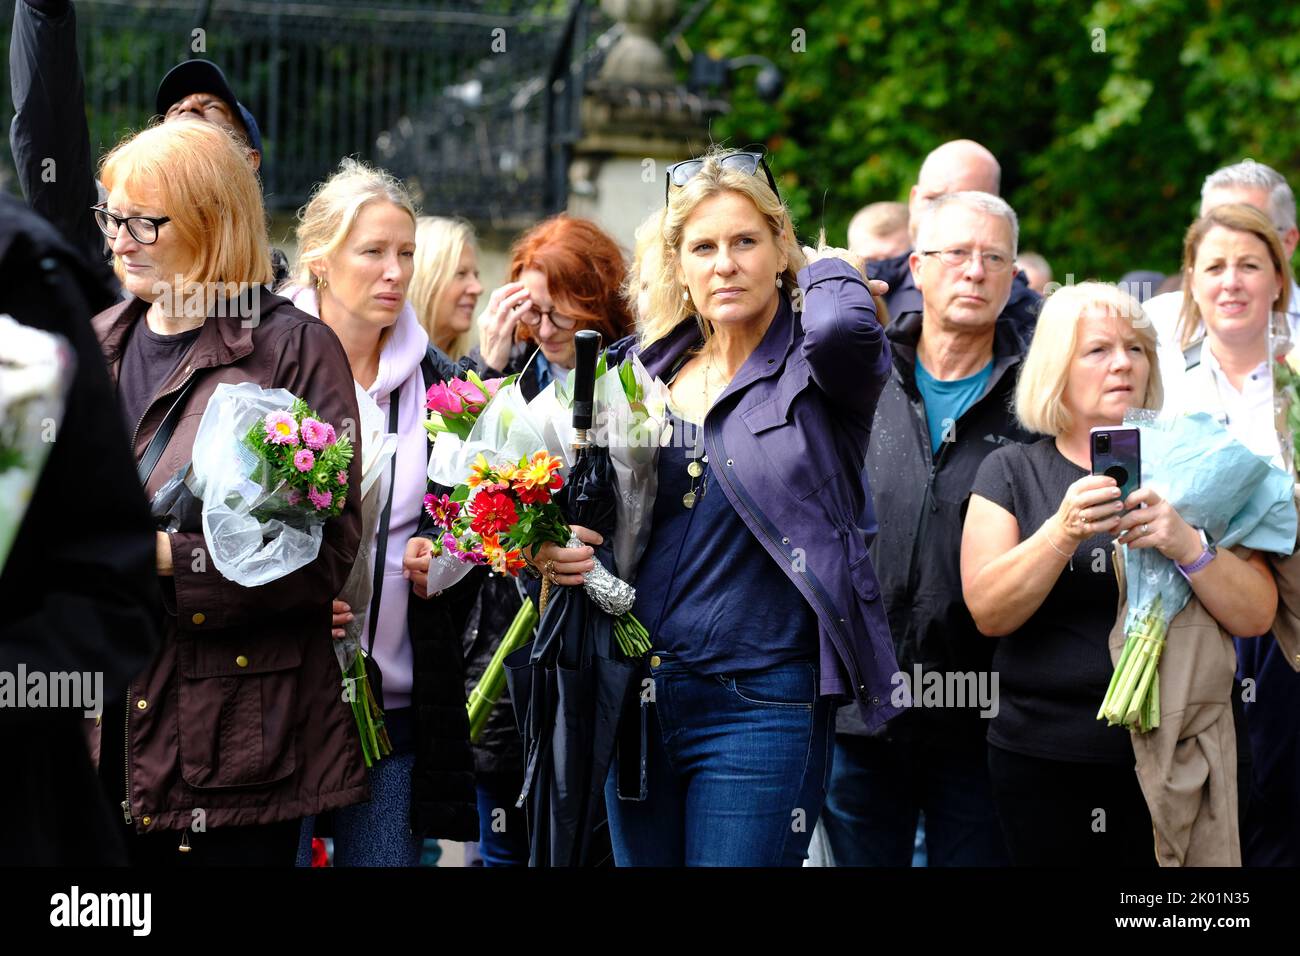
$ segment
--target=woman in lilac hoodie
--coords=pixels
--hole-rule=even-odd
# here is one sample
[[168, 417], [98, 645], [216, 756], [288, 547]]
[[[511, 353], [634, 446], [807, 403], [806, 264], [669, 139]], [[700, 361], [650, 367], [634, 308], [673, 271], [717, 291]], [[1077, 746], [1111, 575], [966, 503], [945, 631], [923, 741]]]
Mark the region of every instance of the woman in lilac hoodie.
[[[360, 641], [380, 667], [385, 722], [394, 750], [370, 769], [371, 801], [334, 814], [335, 865], [417, 865], [423, 839], [411, 828], [412, 774], [417, 764], [416, 649], [411, 624], [427, 599], [428, 539], [418, 536], [427, 479], [428, 438], [424, 428], [428, 339], [406, 294], [414, 269], [416, 213], [404, 186], [389, 174], [346, 158], [332, 177], [319, 187], [301, 214], [298, 231], [299, 253], [293, 283], [282, 291], [298, 308], [321, 319], [337, 334], [349, 358], [355, 382], [376, 402], [391, 432], [398, 434], [387, 541], [382, 555], [376, 554], [382, 532], [369, 542], [371, 567], [384, 567], [377, 594], [366, 613]], [[354, 611], [336, 600], [333, 637], [340, 638]], [[465, 802], [472, 814], [473, 791], [470, 783]], [[304, 827], [304, 842], [309, 842], [311, 820]], [[456, 703], [464, 717], [463, 696]], [[467, 723], [464, 750], [468, 761]]]

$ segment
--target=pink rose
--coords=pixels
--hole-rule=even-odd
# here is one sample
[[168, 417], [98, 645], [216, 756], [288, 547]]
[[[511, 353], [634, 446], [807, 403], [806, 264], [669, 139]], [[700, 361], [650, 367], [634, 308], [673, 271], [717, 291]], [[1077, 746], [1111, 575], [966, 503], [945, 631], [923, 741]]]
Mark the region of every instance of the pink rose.
[[468, 406], [481, 406], [487, 402], [487, 396], [474, 384], [466, 380], [452, 379], [446, 383], [447, 387], [462, 399]]
[[442, 415], [451, 415], [460, 414], [464, 409], [461, 398], [444, 383], [436, 383], [430, 387], [427, 393], [426, 409]]

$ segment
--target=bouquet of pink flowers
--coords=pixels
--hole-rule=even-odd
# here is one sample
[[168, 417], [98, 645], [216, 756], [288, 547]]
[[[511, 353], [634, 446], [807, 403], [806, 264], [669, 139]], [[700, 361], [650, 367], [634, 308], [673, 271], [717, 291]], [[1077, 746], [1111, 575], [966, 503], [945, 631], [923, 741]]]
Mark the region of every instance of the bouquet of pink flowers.
[[249, 430], [244, 441], [257, 455], [260, 464], [251, 477], [265, 487], [276, 489], [274, 505], [265, 505], [253, 513], [258, 518], [273, 514], [284, 519], [285, 509], [298, 509], [310, 520], [322, 521], [341, 513], [347, 497], [348, 467], [354, 452], [347, 437], [339, 438], [332, 424], [321, 421], [302, 399], [296, 399], [289, 408], [269, 412]]
[[309, 564], [319, 553], [326, 521], [342, 512], [348, 496], [348, 470], [354, 452], [349, 438], [338, 436], [332, 424], [322, 421], [301, 398], [284, 389], [265, 389], [252, 382], [218, 384], [206, 406], [194, 441], [191, 468], [184, 480], [191, 493], [202, 502], [202, 529], [212, 563], [225, 578], [246, 587], [255, 587], [283, 577]]
[[514, 376], [485, 380], [481, 379], [470, 369], [466, 379], [453, 379], [432, 385], [427, 391], [426, 407], [431, 413], [424, 426], [434, 438], [442, 432], [453, 434], [462, 441], [466, 440], [479, 416], [501, 387], [514, 381]]

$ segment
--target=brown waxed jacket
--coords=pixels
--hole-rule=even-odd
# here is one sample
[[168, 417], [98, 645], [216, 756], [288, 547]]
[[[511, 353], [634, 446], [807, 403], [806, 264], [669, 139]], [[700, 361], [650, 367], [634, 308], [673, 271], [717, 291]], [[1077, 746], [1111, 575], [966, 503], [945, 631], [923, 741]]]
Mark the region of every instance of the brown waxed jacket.
[[[360, 541], [360, 497], [349, 496], [342, 514], [327, 522], [319, 556], [305, 568], [262, 586], [248, 589], [225, 579], [207, 559], [202, 532], [171, 534], [174, 578], [163, 577], [163, 646], [154, 662], [131, 683], [126, 700], [125, 778], [122, 785], [138, 833], [189, 828], [201, 811], [205, 827], [269, 824], [357, 803], [369, 797], [360, 743], [350, 708], [341, 698], [341, 679], [330, 636], [331, 601], [347, 579]], [[209, 317], [181, 365], [162, 387], [135, 430], [132, 449], [138, 462], [186, 379], [195, 376], [175, 431], [145, 488], [148, 499], [187, 462], [203, 412], [217, 384], [251, 381], [268, 388], [281, 387], [302, 398], [341, 434], [355, 434], [358, 414], [349, 360], [332, 330], [261, 287], [250, 318]], [[142, 319], [147, 303], [135, 298], [98, 314], [92, 322], [115, 384], [129, 330]], [[349, 487], [359, 487], [359, 449], [349, 469]], [[122, 748], [124, 742], [104, 740], [101, 748]]]
[[[1236, 657], [1233, 641], [1193, 594], [1184, 608], [1171, 620], [1159, 664], [1160, 726], [1144, 735], [1131, 730], [1137, 776], [1152, 818], [1155, 855], [1159, 866], [1241, 866], [1237, 781], [1237, 745], [1232, 703]], [[1112, 662], [1117, 663], [1125, 641], [1124, 624], [1128, 607], [1121, 573], [1119, 616], [1108, 640]], [[1239, 545], [1231, 551], [1245, 560], [1252, 553]], [[1123, 569], [1123, 560], [1117, 556], [1116, 568]]]

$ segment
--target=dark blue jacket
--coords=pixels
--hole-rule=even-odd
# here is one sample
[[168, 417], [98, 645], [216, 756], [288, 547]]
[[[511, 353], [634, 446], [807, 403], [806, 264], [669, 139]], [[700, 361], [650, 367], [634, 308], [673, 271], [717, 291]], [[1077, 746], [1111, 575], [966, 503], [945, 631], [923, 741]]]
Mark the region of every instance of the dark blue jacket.
[[[890, 702], [891, 680], [898, 668], [878, 582], [867, 548], [872, 522], [862, 474], [876, 403], [891, 371], [891, 352], [864, 281], [851, 266], [834, 258], [812, 263], [798, 275], [805, 309], [797, 314], [785, 294], [769, 330], [704, 419], [704, 445], [720, 486], [755, 538], [781, 566], [819, 617], [821, 694], [856, 697], [866, 727], [874, 730], [899, 712]], [[694, 317], [639, 352], [650, 374], [664, 377], [703, 341]], [[611, 348], [611, 361], [618, 361], [638, 346], [626, 339]]]

